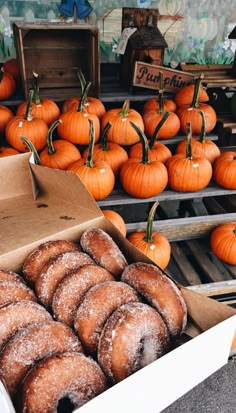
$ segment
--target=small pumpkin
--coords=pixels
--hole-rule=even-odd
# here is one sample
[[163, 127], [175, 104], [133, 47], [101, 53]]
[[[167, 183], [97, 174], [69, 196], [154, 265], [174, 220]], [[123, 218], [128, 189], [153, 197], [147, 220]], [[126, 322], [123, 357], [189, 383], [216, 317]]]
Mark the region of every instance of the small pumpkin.
[[142, 143], [143, 151], [141, 160], [134, 158], [130, 158], [122, 165], [119, 176], [121, 184], [124, 190], [130, 195], [137, 198], [147, 198], [152, 197], [157, 195], [164, 190], [167, 185], [168, 179], [167, 169], [163, 163], [159, 161], [149, 161], [148, 154], [149, 147], [147, 138], [143, 132], [135, 123], [131, 122], [131, 126], [135, 129]]
[[93, 161], [93, 152], [95, 140], [95, 133], [92, 119], [89, 119], [90, 133], [90, 138], [88, 154], [86, 160], [82, 158], [76, 161], [69, 166], [67, 170], [72, 172], [78, 175], [81, 180], [86, 188], [90, 193], [96, 201], [102, 200], [108, 196], [112, 191], [114, 187], [115, 181], [115, 176], [110, 166], [106, 162], [102, 161]]
[[131, 244], [141, 251], [145, 255], [155, 263], [159, 267], [164, 270], [168, 265], [170, 260], [171, 252], [171, 247], [169, 242], [166, 237], [159, 233], [153, 230], [153, 222], [156, 210], [159, 203], [157, 200], [153, 205], [149, 213], [145, 232], [142, 230], [138, 230], [128, 235], [127, 238]]
[[[115, 143], [109, 142], [107, 140], [107, 133], [111, 126], [112, 125], [108, 122], [104, 129], [102, 133], [101, 139], [101, 143], [98, 143], [94, 145], [93, 157], [94, 161], [102, 160], [108, 163], [113, 171], [115, 175], [118, 175], [120, 169], [124, 162], [128, 159], [128, 155], [126, 150], [122, 146]], [[86, 148], [83, 153], [83, 158], [86, 158], [88, 153], [88, 148]]]
[[236, 151], [226, 151], [221, 154], [216, 160], [213, 166], [213, 178], [216, 183], [220, 186], [226, 189], [232, 190], [236, 190]]
[[123, 104], [122, 108], [111, 109], [106, 112], [101, 119], [101, 130], [103, 131], [109, 121], [111, 127], [107, 136], [108, 142], [112, 142], [124, 146], [129, 146], [139, 142], [139, 137], [137, 133], [131, 126], [131, 122], [135, 123], [143, 132], [144, 130], [144, 125], [142, 117], [139, 112], [135, 110], [130, 108], [130, 103], [128, 99], [126, 99]]
[[212, 230], [210, 237], [210, 246], [213, 252], [217, 258], [226, 263], [232, 265], [236, 265], [236, 222], [228, 223], [221, 224]]
[[202, 157], [192, 157], [191, 137], [192, 138], [191, 126], [189, 122], [187, 125], [187, 137], [186, 154], [179, 153], [172, 156], [166, 163], [168, 172], [168, 183], [171, 189], [180, 192], [194, 192], [199, 191], [204, 188], [208, 185], [212, 177], [212, 166], [210, 162], [206, 159]]
[[[156, 98], [151, 98], [146, 101], [143, 106], [143, 114], [146, 112], [151, 110], [158, 111], [160, 108], [159, 98], [158, 97]], [[176, 103], [171, 99], [163, 98], [164, 111], [169, 112], [175, 112], [177, 108]]]
[[3, 105], [0, 105], [0, 134], [4, 134], [6, 126], [6, 125], [10, 119], [12, 119], [14, 116], [14, 114], [12, 110], [7, 107]]
[[106, 209], [102, 210], [103, 215], [121, 232], [124, 237], [126, 237], [127, 231], [125, 222], [122, 216], [117, 212], [113, 210], [109, 209]]
[[6, 60], [3, 65], [4, 71], [11, 74], [15, 81], [16, 81], [16, 85], [20, 80], [20, 70], [18, 62], [16, 58], [13, 58]]
[[0, 74], [0, 100], [4, 100], [9, 98], [13, 96], [16, 90], [16, 83], [13, 77], [10, 73], [6, 72], [3, 67], [1, 67]]
[[18, 154], [21, 153], [13, 148], [5, 146], [0, 146], [0, 158], [3, 157], [5, 157]]
[[[175, 98], [174, 99], [177, 106], [179, 108], [186, 105], [191, 105], [194, 96], [195, 90], [195, 84], [194, 82], [192, 83], [184, 86], [176, 92]], [[209, 97], [206, 91], [202, 86], [200, 83], [199, 87], [198, 98], [198, 102], [200, 103], [204, 103], [209, 101]], [[199, 78], [203, 79], [203, 74], [201, 74]]]
[[[195, 157], [204, 157], [210, 161], [212, 165], [213, 164], [215, 160], [219, 157], [221, 153], [219, 147], [211, 140], [206, 137], [205, 114], [200, 110], [199, 109], [199, 113], [202, 119], [202, 127], [201, 132], [199, 138], [195, 137], [192, 138], [192, 156]], [[186, 153], [186, 149], [187, 141], [188, 140], [184, 139], [178, 145], [176, 149], [176, 153]]]

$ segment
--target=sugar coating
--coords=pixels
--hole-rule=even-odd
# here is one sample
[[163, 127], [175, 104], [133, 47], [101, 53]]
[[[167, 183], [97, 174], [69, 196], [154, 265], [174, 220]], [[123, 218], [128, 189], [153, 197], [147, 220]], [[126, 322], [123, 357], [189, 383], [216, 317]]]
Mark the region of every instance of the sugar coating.
[[15, 394], [17, 387], [31, 367], [38, 361], [51, 355], [68, 351], [82, 351], [81, 345], [78, 339], [69, 327], [55, 321], [49, 321], [35, 325], [31, 325], [28, 327], [20, 330], [8, 341], [0, 355], [0, 376], [6, 384], [8, 390], [11, 396]]
[[157, 359], [166, 353], [169, 348], [169, 336], [167, 328], [162, 318], [157, 311], [147, 304], [136, 302], [125, 304], [117, 309], [108, 319], [102, 331], [99, 342], [98, 349], [98, 361], [106, 375], [113, 384], [119, 382]]
[[95, 262], [105, 268], [110, 272], [117, 278], [119, 278], [122, 272], [127, 265], [126, 259], [121, 251], [110, 235], [100, 228], [92, 227], [84, 231], [80, 239], [80, 244], [83, 250], [91, 256]]
[[87, 264], [72, 272], [62, 279], [57, 288], [53, 296], [52, 308], [54, 317], [58, 320], [68, 325], [72, 326], [73, 324], [75, 313], [85, 294], [91, 287], [97, 284], [107, 280], [114, 280], [114, 277], [105, 269], [95, 264]]
[[106, 281], [91, 288], [85, 295], [83, 300], [76, 313], [74, 325], [75, 330], [79, 337], [86, 351], [91, 354], [95, 354], [97, 350], [98, 342], [105, 323], [110, 316], [117, 308], [126, 303], [139, 301], [139, 297], [135, 290], [127, 284], [119, 281]]
[[14, 272], [9, 270], [0, 269], [0, 281], [16, 281], [25, 284], [23, 277], [17, 273]]
[[36, 302], [37, 300], [34, 293], [29, 287], [24, 284], [17, 281], [0, 281], [0, 306], [1, 306], [14, 302], [22, 300], [27, 300]]
[[83, 252], [77, 251], [73, 251], [71, 252], [65, 252], [50, 260], [43, 268], [41, 272], [37, 278], [35, 284], [35, 290], [38, 297], [41, 302], [47, 307], [51, 306], [53, 298], [54, 293], [61, 280], [70, 272], [86, 264], [93, 264], [94, 262], [91, 257], [87, 254]]
[[[75, 409], [80, 407], [107, 389], [107, 384], [106, 379], [99, 365], [93, 360], [79, 353], [71, 353], [67, 352], [57, 356], [51, 356], [37, 364], [30, 372], [25, 379], [22, 386], [19, 404], [19, 411], [23, 413], [56, 413], [59, 400], [66, 397], [73, 403]], [[37, 397], [40, 393], [44, 397]]]

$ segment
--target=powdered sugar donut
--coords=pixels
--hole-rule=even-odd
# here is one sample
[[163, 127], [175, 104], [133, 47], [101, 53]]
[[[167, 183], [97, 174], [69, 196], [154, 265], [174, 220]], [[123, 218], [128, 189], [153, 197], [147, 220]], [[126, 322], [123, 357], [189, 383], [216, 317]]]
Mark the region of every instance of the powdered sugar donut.
[[6, 344], [1, 353], [0, 358], [0, 377], [5, 383], [10, 395], [13, 396], [17, 389], [17, 387], [31, 367], [38, 361], [50, 355], [61, 353], [67, 351], [82, 351], [82, 347], [78, 339], [69, 327], [55, 321], [50, 321], [39, 324], [30, 326], [17, 332]]
[[155, 265], [139, 262], [129, 265], [124, 271], [121, 277], [122, 281], [126, 282], [134, 288], [155, 308], [159, 311], [165, 321], [172, 336], [175, 336], [182, 333], [186, 327], [187, 317], [187, 308], [183, 297], [177, 285], [159, 269]]
[[15, 280], [16, 281], [0, 281], [0, 306], [1, 306], [14, 302], [22, 300], [34, 301], [35, 303], [37, 300], [33, 291], [27, 286], [25, 284]]
[[83, 297], [88, 290], [93, 286], [99, 283], [110, 280], [114, 280], [114, 277], [105, 269], [101, 267], [96, 264], [87, 264], [72, 272], [62, 279], [57, 288], [53, 296], [52, 307], [54, 318], [60, 321], [67, 325], [72, 326], [77, 308], [81, 302]]
[[168, 330], [165, 323], [159, 313], [153, 308], [146, 304], [138, 302], [125, 304], [117, 309], [108, 319], [102, 331], [99, 342], [98, 349], [98, 361], [108, 379], [113, 383], [119, 382], [157, 359], [166, 353], [169, 348], [169, 337]]
[[53, 298], [54, 293], [61, 280], [70, 272], [86, 264], [93, 264], [94, 262], [91, 257], [87, 254], [83, 252], [77, 251], [72, 251], [70, 252], [65, 252], [49, 260], [42, 269], [41, 273], [40, 273], [35, 282], [35, 288], [36, 294], [40, 301], [47, 307], [51, 306]]
[[9, 338], [15, 334], [17, 330], [27, 327], [32, 324], [41, 323], [46, 321], [50, 321], [52, 318], [49, 312], [46, 311], [46, 309], [37, 303], [30, 301], [19, 301], [7, 305], [0, 308], [0, 351]]
[[0, 269], [0, 282], [3, 281], [15, 281], [20, 282], [24, 284], [25, 284], [25, 280], [19, 274], [14, 272], [10, 270], [8, 270]]
[[19, 392], [18, 401], [18, 411], [26, 413], [55, 413], [60, 406], [60, 411], [65, 411], [64, 405], [70, 406], [69, 412], [80, 407], [107, 389], [106, 379], [98, 363], [82, 354], [78, 353], [72, 353], [69, 352], [55, 356], [51, 356], [38, 363], [27, 375]]
[[139, 297], [135, 290], [127, 284], [119, 281], [106, 281], [91, 288], [85, 295], [76, 313], [74, 324], [74, 328], [80, 339], [85, 350], [90, 354], [96, 354], [99, 339], [105, 323], [112, 313], [120, 306], [129, 302], [135, 302], [139, 301]]
[[51, 240], [53, 241], [48, 241], [41, 244], [28, 255], [24, 262], [22, 271], [24, 277], [29, 283], [33, 284], [37, 278], [41, 270], [50, 258], [54, 257], [64, 252], [69, 251], [75, 251], [80, 250], [79, 246], [75, 243], [69, 241], [63, 240]]
[[80, 239], [80, 244], [83, 250], [90, 255], [97, 264], [105, 268], [110, 272], [117, 278], [119, 278], [124, 269], [127, 265], [126, 259], [121, 251], [110, 235], [100, 228], [92, 227], [84, 231]]

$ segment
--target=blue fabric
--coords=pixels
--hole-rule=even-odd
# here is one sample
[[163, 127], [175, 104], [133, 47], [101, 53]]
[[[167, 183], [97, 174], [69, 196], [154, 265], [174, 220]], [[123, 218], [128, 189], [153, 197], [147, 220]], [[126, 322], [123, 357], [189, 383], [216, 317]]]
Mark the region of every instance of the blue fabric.
[[79, 19], [83, 19], [87, 17], [91, 12], [93, 10], [91, 6], [87, 0], [66, 0], [62, 1], [60, 6], [59, 7], [60, 12], [67, 17], [72, 17], [73, 15], [73, 9], [75, 3], [75, 5], [77, 10], [77, 14], [79, 18]]

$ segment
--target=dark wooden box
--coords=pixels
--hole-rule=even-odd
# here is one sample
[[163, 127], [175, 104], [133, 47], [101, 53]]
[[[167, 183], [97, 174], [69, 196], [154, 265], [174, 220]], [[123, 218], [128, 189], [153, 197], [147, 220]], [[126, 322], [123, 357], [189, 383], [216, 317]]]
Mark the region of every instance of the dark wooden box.
[[85, 25], [54, 23], [55, 24], [17, 22], [13, 24], [14, 36], [17, 57], [19, 62], [23, 91], [26, 98], [32, 85], [32, 71], [36, 72], [39, 77], [40, 96], [46, 98], [51, 98], [57, 101], [63, 101], [70, 97], [78, 96], [81, 90], [78, 75], [78, 69], [82, 70], [86, 80], [91, 81], [91, 87], [89, 91], [90, 96], [98, 97], [100, 92], [100, 52], [99, 29], [93, 26]]

